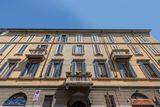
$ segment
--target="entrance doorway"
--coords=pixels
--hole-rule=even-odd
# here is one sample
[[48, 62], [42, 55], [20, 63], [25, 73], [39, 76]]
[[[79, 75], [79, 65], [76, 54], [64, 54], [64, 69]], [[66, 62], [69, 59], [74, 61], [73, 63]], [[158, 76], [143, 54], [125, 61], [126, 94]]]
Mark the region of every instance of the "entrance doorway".
[[74, 103], [73, 102], [72, 107], [85, 107], [87, 106], [83, 103], [79, 101], [78, 101]]

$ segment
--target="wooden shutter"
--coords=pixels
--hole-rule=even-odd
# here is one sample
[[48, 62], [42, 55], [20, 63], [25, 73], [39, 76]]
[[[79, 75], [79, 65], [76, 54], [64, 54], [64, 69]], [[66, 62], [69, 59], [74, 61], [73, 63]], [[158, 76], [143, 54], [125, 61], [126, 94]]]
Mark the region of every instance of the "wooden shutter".
[[121, 63], [117, 64], [119, 65], [119, 70], [122, 78], [125, 78], [126, 77], [124, 73], [125, 72], [123, 67]]
[[86, 63], [84, 62], [82, 62], [82, 73], [85, 74], [86, 72]]
[[98, 66], [99, 66], [97, 61], [94, 62], [94, 67], [95, 77], [98, 78], [100, 77], [100, 72]]
[[130, 63], [129, 64], [129, 70], [134, 78], [138, 76], [136, 75], [135, 71]]
[[152, 63], [149, 64], [152, 69], [156, 74], [159, 78], [160, 76], [160, 72], [158, 68]]
[[107, 71], [106, 70], [107, 74], [107, 75], [110, 79], [112, 76], [111, 71], [108, 61], [105, 63], [105, 67]]
[[144, 73], [146, 77], [151, 78], [152, 78], [147, 69], [143, 63], [144, 62], [140, 62], [140, 65], [139, 65], [141, 69]]

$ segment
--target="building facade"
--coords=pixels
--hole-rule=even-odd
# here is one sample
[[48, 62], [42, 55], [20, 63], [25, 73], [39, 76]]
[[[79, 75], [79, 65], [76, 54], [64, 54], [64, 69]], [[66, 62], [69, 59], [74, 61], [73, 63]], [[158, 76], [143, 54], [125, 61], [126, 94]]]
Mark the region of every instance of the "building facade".
[[159, 107], [160, 105], [160, 43], [151, 36], [149, 29], [1, 29], [0, 42], [0, 106], [5, 107], [15, 106], [26, 107]]

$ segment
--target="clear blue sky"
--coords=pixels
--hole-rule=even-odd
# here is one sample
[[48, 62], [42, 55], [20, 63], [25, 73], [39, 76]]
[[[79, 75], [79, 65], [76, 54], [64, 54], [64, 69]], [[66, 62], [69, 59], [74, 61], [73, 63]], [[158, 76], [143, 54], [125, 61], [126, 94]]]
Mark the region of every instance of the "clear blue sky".
[[160, 39], [160, 0], [0, 0], [0, 27], [6, 27], [29, 28], [84, 28], [101, 28], [112, 29], [135, 28], [147, 28], [152, 29], [152, 33], [159, 41]]

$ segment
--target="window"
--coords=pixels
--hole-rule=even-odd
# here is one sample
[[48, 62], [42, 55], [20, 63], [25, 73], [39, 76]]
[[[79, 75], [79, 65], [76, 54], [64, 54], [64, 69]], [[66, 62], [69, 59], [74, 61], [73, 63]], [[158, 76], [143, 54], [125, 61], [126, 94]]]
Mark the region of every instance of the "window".
[[73, 48], [73, 54], [84, 54], [84, 45], [78, 44], [80, 45], [74, 45]]
[[[140, 50], [140, 46], [135, 44], [130, 44], [128, 45], [129, 47], [132, 51], [134, 55], [142, 55], [142, 52]], [[132, 43], [133, 42], [131, 37], [127, 35], [126, 34], [123, 38], [126, 43]]]
[[62, 61], [58, 61], [54, 60], [50, 62], [47, 69], [45, 76], [46, 77], [51, 77], [49, 78], [56, 77], [60, 77], [61, 75], [63, 62]]
[[[10, 44], [7, 44], [3, 45], [0, 49], [0, 54], [4, 54], [3, 53], [7, 48], [9, 48]], [[10, 41], [10, 42], [14, 42], [18, 37], [20, 35], [16, 35], [12, 37]]]
[[123, 38], [126, 43], [132, 43], [133, 41], [132, 42], [132, 37], [127, 35], [124, 35]]
[[26, 94], [25, 94], [21, 92], [16, 94], [15, 94], [8, 99], [8, 100], [4, 102], [3, 106], [25, 106], [27, 101], [27, 97]]
[[137, 76], [134, 70], [129, 62], [117, 62], [120, 73], [121, 77], [124, 78], [133, 78], [137, 77]]
[[15, 68], [18, 62], [17, 60], [13, 61], [7, 61], [0, 69], [0, 77], [3, 78], [8, 78], [12, 72]]
[[38, 44], [37, 49], [45, 49], [45, 51], [48, 47], [48, 45], [39, 45]]
[[0, 36], [6, 35], [6, 34], [10, 32], [8, 31], [0, 31]]
[[53, 104], [53, 98], [54, 100], [53, 95], [45, 95], [44, 102], [43, 103], [43, 107], [53, 107], [52, 104], [53, 106], [52, 102]]
[[[17, 53], [18, 54], [23, 54], [23, 53], [26, 49], [28, 46], [26, 43], [24, 46], [23, 44]], [[35, 35], [30, 35], [27, 40], [26, 42], [31, 42], [34, 36]]]
[[115, 36], [110, 34], [107, 36], [107, 38], [109, 43], [116, 43], [115, 38]]
[[25, 67], [25, 68], [21, 74], [20, 77], [33, 78], [35, 75], [39, 66], [39, 63], [37, 62], [28, 62]]
[[95, 61], [94, 64], [94, 68], [95, 76], [96, 78], [103, 77], [111, 77], [111, 71], [109, 65], [109, 64], [104, 61]]
[[79, 72], [83, 74], [84, 73], [86, 73], [86, 65], [84, 61], [79, 60], [75, 60], [73, 61], [72, 62], [71, 67], [71, 71], [74, 75], [75, 74], [78, 72], [79, 74]]
[[134, 55], [142, 55], [142, 52], [140, 50], [140, 46], [135, 44], [130, 44], [132, 45], [128, 45], [131, 50], [132, 51]]
[[93, 48], [95, 56], [96, 55], [102, 55], [101, 49], [99, 45], [100, 44], [93, 44]]
[[60, 36], [58, 41], [62, 43], [68, 42], [67, 41], [67, 36], [66, 35], [62, 35]]
[[99, 40], [98, 35], [91, 35], [91, 38], [92, 42], [96, 43], [100, 41]]
[[0, 54], [4, 54], [2, 53], [11, 45], [8, 44], [3, 45], [0, 49]]
[[142, 43], [149, 43], [149, 42], [145, 36], [141, 34], [139, 34], [139, 38]]
[[112, 95], [107, 95], [109, 94], [105, 95], [105, 98], [107, 107], [116, 107], [116, 102], [115, 104], [114, 96]]
[[31, 42], [35, 35], [33, 34], [31, 34], [27, 39], [26, 43], [27, 42]]
[[63, 55], [63, 44], [58, 44], [56, 49], [56, 53], [54, 54], [59, 55]]
[[10, 42], [15, 42], [15, 41], [19, 36], [19, 34], [17, 34], [11, 38]]
[[76, 42], [78, 43], [82, 42], [82, 35], [81, 34], [77, 34], [76, 37]]
[[51, 39], [51, 35], [45, 35], [42, 39], [42, 41], [47, 42], [49, 42]]
[[141, 61], [143, 62], [139, 62], [139, 65], [141, 69], [144, 73], [146, 77], [151, 78], [159, 78], [160, 76], [160, 71], [159, 70], [154, 64], [149, 62], [150, 61]]
[[156, 46], [151, 45], [147, 45], [147, 46], [151, 52], [155, 55], [160, 55], [160, 50], [155, 47]]

